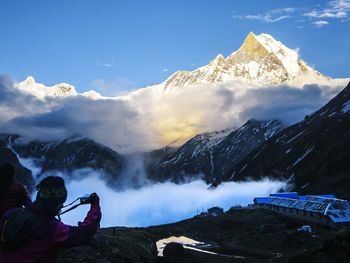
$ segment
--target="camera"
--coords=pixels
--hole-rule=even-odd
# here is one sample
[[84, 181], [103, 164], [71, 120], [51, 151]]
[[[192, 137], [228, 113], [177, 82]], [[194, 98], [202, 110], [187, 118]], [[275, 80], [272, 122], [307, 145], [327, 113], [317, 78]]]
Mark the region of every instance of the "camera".
[[96, 194], [94, 193], [92, 194], [87, 194], [79, 198], [80, 202], [80, 204], [90, 204], [92, 203], [94, 199]]

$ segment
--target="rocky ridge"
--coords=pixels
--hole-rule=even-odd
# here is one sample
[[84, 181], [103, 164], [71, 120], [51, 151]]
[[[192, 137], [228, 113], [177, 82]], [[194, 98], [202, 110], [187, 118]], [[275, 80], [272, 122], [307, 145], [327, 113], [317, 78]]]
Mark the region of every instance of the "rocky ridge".
[[0, 136], [0, 164], [8, 163], [12, 164], [15, 168], [15, 180], [21, 183], [22, 184], [27, 188], [29, 192], [33, 191], [34, 189], [35, 184], [32, 172], [28, 169], [21, 165], [21, 164], [16, 154], [9, 148], [7, 143], [5, 139], [4, 141], [2, 136]]

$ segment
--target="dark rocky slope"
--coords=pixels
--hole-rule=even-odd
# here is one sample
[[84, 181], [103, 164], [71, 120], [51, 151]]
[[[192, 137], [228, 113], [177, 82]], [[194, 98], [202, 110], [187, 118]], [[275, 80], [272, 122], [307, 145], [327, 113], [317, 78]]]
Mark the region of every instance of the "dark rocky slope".
[[258, 180], [265, 177], [288, 180], [291, 184], [291, 188], [302, 193], [313, 193], [311, 194], [332, 193], [340, 197], [350, 199], [350, 87], [350, 82], [345, 89], [318, 111], [309, 116], [306, 116], [304, 120], [284, 130], [256, 149], [233, 168], [226, 176], [226, 180], [233, 180], [238, 181], [251, 179]]
[[0, 164], [8, 163], [12, 164], [15, 168], [15, 180], [24, 185], [25, 185], [29, 192], [33, 191], [34, 189], [34, 180], [31, 171], [21, 165], [16, 155], [11, 149], [7, 148], [7, 144], [0, 140]]

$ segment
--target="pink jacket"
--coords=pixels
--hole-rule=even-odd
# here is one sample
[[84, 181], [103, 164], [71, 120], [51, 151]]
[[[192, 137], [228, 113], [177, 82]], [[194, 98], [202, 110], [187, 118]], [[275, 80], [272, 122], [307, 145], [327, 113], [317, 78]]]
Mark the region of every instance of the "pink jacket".
[[43, 216], [32, 228], [32, 234], [28, 241], [20, 248], [12, 252], [5, 251], [0, 249], [0, 262], [13, 263], [54, 263], [57, 259], [57, 254], [59, 249], [68, 248], [85, 244], [90, 241], [97, 230], [101, 219], [101, 213], [99, 204], [92, 205], [84, 221], [77, 226], [72, 226], [66, 225], [45, 213], [35, 202], [26, 208]]

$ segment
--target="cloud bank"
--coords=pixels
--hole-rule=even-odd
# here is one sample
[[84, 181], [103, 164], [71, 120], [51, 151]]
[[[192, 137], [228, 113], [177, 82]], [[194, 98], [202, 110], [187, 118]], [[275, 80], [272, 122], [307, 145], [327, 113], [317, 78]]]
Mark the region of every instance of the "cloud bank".
[[140, 152], [158, 148], [177, 140], [178, 144], [193, 136], [202, 132], [219, 130], [231, 127], [239, 127], [250, 118], [263, 119], [279, 119], [288, 125], [300, 120], [323, 105], [344, 87], [346, 83], [335, 84], [331, 82], [325, 85], [309, 85], [299, 88], [283, 85], [268, 87], [259, 87], [242, 82], [234, 81], [219, 85], [198, 85], [177, 90], [164, 91], [161, 86], [157, 86], [140, 90], [121, 98], [93, 100], [83, 96], [55, 97], [48, 97], [40, 99], [16, 89], [11, 78], [2, 76], [0, 80], [0, 122], [1, 132], [15, 133], [24, 136], [29, 139], [50, 140], [60, 140], [77, 134], [89, 138], [114, 149], [121, 153]]
[[190, 137], [205, 131], [215, 131], [231, 127], [239, 127], [249, 119], [254, 118], [263, 120], [277, 119], [283, 121], [285, 125], [289, 125], [301, 120], [306, 115], [318, 109], [339, 92], [345, 85], [334, 86], [320, 85], [307, 85], [302, 88], [297, 88], [284, 85], [265, 87], [257, 87], [243, 82], [233, 81], [222, 85], [198, 85], [184, 88], [180, 90], [171, 90], [167, 91], [146, 89], [139, 91], [132, 97], [131, 102], [134, 107], [139, 113], [143, 119], [147, 119], [150, 126], [157, 133], [157, 137], [163, 145], [170, 142]]
[[[139, 115], [127, 102], [120, 100], [92, 100], [83, 96], [55, 97], [46, 97], [43, 99], [39, 99], [32, 95], [22, 92], [16, 88], [13, 80], [7, 76], [2, 76], [0, 79], [0, 121], [1, 133], [5, 132], [19, 134], [25, 136], [28, 140], [37, 139], [46, 141], [51, 140], [60, 140], [78, 134], [95, 140], [100, 143], [122, 151], [133, 151], [139, 149], [147, 149], [156, 146], [151, 144], [155, 140], [151, 138], [152, 132], [148, 131], [146, 120], [141, 119]], [[133, 149], [131, 145], [133, 145], [138, 149]]]

